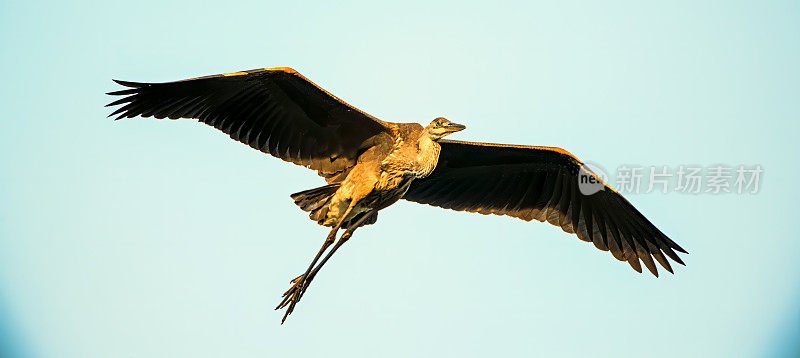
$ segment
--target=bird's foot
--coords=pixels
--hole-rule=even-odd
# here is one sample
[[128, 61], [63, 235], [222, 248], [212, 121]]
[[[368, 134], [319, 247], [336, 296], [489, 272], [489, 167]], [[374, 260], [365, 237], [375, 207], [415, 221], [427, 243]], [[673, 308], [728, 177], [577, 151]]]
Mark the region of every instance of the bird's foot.
[[281, 322], [282, 325], [289, 315], [293, 312], [294, 308], [301, 298], [309, 281], [306, 279], [306, 275], [304, 274], [290, 281], [293, 285], [283, 294], [283, 298], [280, 304], [275, 309], [287, 308]]

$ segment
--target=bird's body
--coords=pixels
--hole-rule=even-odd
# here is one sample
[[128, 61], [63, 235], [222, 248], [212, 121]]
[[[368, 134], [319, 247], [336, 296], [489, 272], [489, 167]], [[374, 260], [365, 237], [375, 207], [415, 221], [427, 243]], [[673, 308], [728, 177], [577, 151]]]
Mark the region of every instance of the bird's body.
[[[667, 257], [678, 263], [684, 264], [675, 251], [686, 252], [660, 231], [619, 194], [603, 183], [602, 190], [587, 195], [579, 189], [579, 178], [587, 172], [585, 166], [571, 154], [559, 148], [449, 141], [441, 138], [466, 127], [439, 117], [425, 127], [416, 123], [394, 123], [381, 121], [345, 103], [312, 83], [290, 68], [267, 68], [165, 83], [117, 82], [130, 88], [108, 94], [126, 96], [108, 105], [124, 105], [111, 114], [119, 117], [196, 118], [263, 152], [317, 171], [328, 185], [292, 194], [294, 201], [313, 221], [332, 228], [319, 252], [303, 274], [294, 279], [278, 308], [287, 308], [283, 320], [290, 314], [320, 269], [358, 227], [375, 223], [379, 211], [402, 199], [455, 210], [509, 216], [527, 220], [547, 221], [613, 255], [641, 273], [641, 262], [657, 277], [654, 259], [672, 273]], [[336, 241], [339, 229], [346, 230]]]
[[[340, 221], [348, 222], [359, 215], [377, 215], [377, 211], [392, 205], [403, 197], [414, 179], [427, 177], [434, 169], [439, 158], [440, 145], [425, 135], [424, 128], [416, 123], [390, 125], [394, 136], [392, 146], [381, 145], [373, 147], [360, 156], [358, 162], [350, 171], [331, 198], [326, 215], [321, 223], [326, 226], [331, 226]], [[352, 202], [353, 208], [348, 217], [342, 217]]]

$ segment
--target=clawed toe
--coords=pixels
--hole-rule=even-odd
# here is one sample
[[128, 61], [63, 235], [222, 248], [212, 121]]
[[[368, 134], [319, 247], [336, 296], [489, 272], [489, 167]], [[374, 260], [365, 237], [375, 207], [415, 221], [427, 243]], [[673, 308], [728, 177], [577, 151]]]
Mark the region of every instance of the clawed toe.
[[292, 285], [282, 296], [283, 298], [279, 305], [275, 308], [276, 310], [286, 308], [286, 311], [282, 319], [281, 323], [283, 324], [289, 315], [293, 312], [294, 308], [299, 301], [302, 296], [302, 294], [305, 290], [306, 284], [309, 282], [305, 279], [305, 275], [302, 275], [290, 281]]

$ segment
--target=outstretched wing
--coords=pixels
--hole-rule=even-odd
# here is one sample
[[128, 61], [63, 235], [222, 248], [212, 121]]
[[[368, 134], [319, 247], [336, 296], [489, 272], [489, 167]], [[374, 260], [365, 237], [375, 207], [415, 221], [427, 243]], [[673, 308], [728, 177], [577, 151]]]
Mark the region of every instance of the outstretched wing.
[[158, 83], [116, 82], [129, 88], [107, 94], [125, 96], [107, 105], [112, 106], [122, 105], [108, 117], [117, 115], [116, 119], [137, 117], [174, 118], [195, 118], [228, 134], [234, 139], [261, 151], [290, 162], [316, 170], [330, 182], [341, 180], [355, 163], [359, 154], [367, 148], [381, 141], [392, 142], [391, 133], [383, 122], [347, 104], [314, 84], [291, 68], [266, 68], [190, 79], [176, 82]]
[[584, 195], [579, 188], [579, 181], [584, 164], [569, 153], [559, 148], [504, 145], [442, 140], [439, 162], [435, 170], [427, 177], [413, 181], [403, 199], [449, 209], [487, 214], [506, 215], [529, 221], [533, 219], [547, 221], [569, 233], [575, 233], [581, 240], [591, 242], [600, 250], [609, 251], [620, 261], [627, 261], [636, 271], [641, 272], [640, 259], [654, 275], [659, 276], [653, 258], [670, 272], [674, 272], [665, 256], [679, 263], [684, 264], [675, 251], [687, 252], [660, 231], [622, 196], [600, 181], [602, 190], [590, 195]]

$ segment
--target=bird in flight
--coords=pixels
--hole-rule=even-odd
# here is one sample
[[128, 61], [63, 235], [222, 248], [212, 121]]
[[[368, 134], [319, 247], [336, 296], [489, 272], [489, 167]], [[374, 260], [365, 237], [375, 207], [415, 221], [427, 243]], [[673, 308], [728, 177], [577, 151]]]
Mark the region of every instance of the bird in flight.
[[600, 190], [590, 194], [582, 192], [579, 180], [587, 171], [585, 164], [561, 148], [468, 142], [442, 139], [466, 128], [439, 116], [426, 126], [415, 123], [396, 123], [382, 121], [346, 103], [319, 87], [291, 68], [279, 67], [236, 72], [162, 83], [114, 81], [127, 88], [107, 94], [122, 97], [106, 106], [120, 106], [108, 117], [125, 118], [142, 117], [197, 119], [222, 131], [234, 139], [280, 159], [315, 170], [328, 185], [292, 194], [291, 199], [317, 223], [331, 228], [322, 246], [305, 271], [293, 280], [276, 309], [286, 309], [281, 323], [291, 314], [322, 267], [359, 227], [376, 223], [379, 211], [402, 199], [458, 211], [510, 216], [527, 221], [549, 222], [623, 261], [641, 274], [641, 262], [653, 275], [659, 276], [654, 260], [670, 272], [674, 272], [668, 259], [684, 264], [675, 251], [687, 253], [658, 229], [625, 199], [591, 172], [592, 179], [600, 183]]

